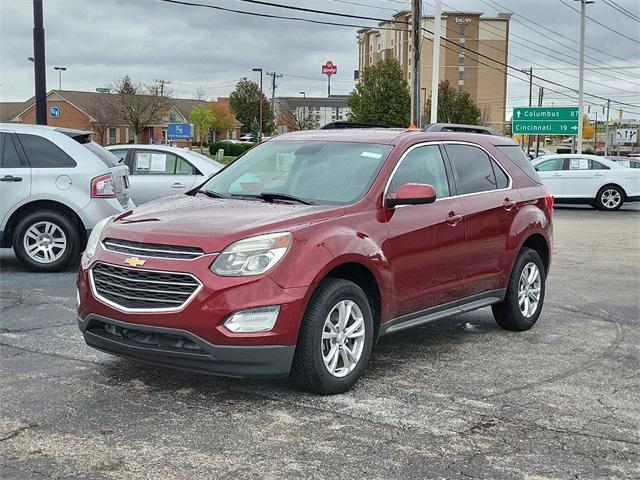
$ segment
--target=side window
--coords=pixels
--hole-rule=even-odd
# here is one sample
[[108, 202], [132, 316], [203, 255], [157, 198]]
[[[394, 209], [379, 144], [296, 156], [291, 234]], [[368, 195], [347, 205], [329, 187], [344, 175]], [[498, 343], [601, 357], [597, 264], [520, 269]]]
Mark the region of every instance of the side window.
[[177, 157], [175, 171], [175, 175], [195, 175], [194, 167], [187, 161], [181, 157]]
[[491, 164], [492, 164], [496, 180], [497, 187], [498, 189], [507, 188], [509, 182], [509, 178], [499, 165], [495, 161], [491, 160]]
[[458, 185], [458, 194], [467, 194], [493, 190], [498, 189], [491, 159], [486, 152], [474, 146], [464, 145], [448, 144], [446, 149], [455, 172]]
[[133, 163], [131, 171], [133, 175], [171, 175], [175, 174], [177, 157], [174, 154], [166, 152], [150, 151], [136, 150], [134, 156]]
[[10, 135], [9, 134], [1, 133], [0, 136], [0, 147], [1, 151], [0, 160], [0, 168], [20, 168], [24, 166], [20, 160], [17, 150]]
[[541, 163], [535, 167], [535, 170], [544, 172], [549, 171], [558, 171], [562, 170], [562, 167], [564, 159], [559, 158], [557, 159], [551, 159]]
[[598, 162], [593, 160], [589, 160], [590, 164], [589, 168], [591, 169], [589, 170], [607, 170], [611, 169], [609, 167]]
[[24, 134], [17, 134], [31, 168], [68, 168], [77, 166], [76, 162], [54, 143], [47, 139], [36, 135]]
[[449, 184], [444, 164], [439, 147], [435, 145], [414, 148], [402, 161], [391, 180], [388, 193], [396, 193], [402, 184], [409, 183], [416, 183], [429, 184], [433, 186], [439, 199], [450, 196]]
[[109, 150], [110, 152], [118, 158], [118, 163], [121, 164], [125, 164], [126, 157], [128, 152], [127, 150]]

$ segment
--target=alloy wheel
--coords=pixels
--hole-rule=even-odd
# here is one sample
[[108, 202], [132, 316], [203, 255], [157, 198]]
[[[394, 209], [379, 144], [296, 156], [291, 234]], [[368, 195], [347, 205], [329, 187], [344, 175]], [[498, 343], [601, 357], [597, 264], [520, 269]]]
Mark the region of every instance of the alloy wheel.
[[63, 230], [57, 224], [47, 221], [40, 221], [30, 226], [24, 235], [23, 240], [24, 250], [30, 258], [37, 262], [46, 264], [54, 262], [64, 255], [67, 245], [67, 239]]
[[350, 300], [342, 300], [333, 307], [327, 316], [323, 327], [321, 349], [325, 367], [329, 373], [335, 377], [345, 377], [355, 369], [362, 355], [365, 343], [365, 323], [363, 313], [356, 303]]
[[518, 302], [520, 310], [524, 317], [531, 318], [536, 312], [540, 302], [541, 292], [541, 284], [542, 282], [540, 272], [536, 264], [532, 262], [526, 264], [521, 273], [518, 285]]
[[601, 195], [601, 201], [604, 206], [609, 209], [613, 209], [617, 207], [620, 203], [622, 199], [620, 192], [612, 188], [610, 188], [603, 191]]

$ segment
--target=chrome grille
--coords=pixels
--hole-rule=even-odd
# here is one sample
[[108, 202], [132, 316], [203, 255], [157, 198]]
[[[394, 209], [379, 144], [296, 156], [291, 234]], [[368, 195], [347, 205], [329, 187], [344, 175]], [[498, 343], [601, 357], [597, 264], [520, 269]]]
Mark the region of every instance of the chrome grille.
[[102, 241], [105, 249], [126, 254], [152, 257], [189, 260], [202, 256], [204, 253], [202, 249], [195, 247], [189, 247], [137, 242], [119, 239], [108, 238]]
[[177, 310], [183, 307], [197, 291], [201, 285], [196, 278], [188, 274], [165, 272], [126, 268], [102, 263], [98, 263], [93, 267], [91, 272], [95, 294], [107, 303], [129, 310]]

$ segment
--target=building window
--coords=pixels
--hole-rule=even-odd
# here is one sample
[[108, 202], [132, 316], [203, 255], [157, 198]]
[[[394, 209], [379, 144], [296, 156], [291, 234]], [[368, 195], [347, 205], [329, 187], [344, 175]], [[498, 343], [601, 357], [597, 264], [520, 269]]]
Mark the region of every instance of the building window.
[[459, 92], [463, 92], [464, 90], [464, 84], [459, 84], [458, 88], [459, 90]]
[[464, 65], [464, 56], [460, 56], [459, 59], [459, 65]]
[[465, 37], [465, 27], [463, 26], [461, 27], [460, 28], [460, 37]]
[[464, 70], [460, 70], [459, 73], [459, 80], [463, 81], [464, 79]]
[[109, 128], [108, 133], [108, 144], [117, 144], [119, 139], [117, 138], [119, 137], [118, 133], [119, 133], [117, 128]]

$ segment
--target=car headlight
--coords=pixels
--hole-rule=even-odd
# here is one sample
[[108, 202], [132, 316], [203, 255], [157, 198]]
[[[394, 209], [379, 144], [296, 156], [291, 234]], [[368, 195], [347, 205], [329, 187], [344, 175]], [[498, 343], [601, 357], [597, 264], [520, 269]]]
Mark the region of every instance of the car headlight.
[[210, 269], [215, 273], [222, 276], [246, 276], [262, 274], [272, 269], [287, 253], [292, 243], [292, 235], [287, 232], [282, 232], [251, 237], [236, 242], [228, 246], [216, 259]]
[[95, 224], [88, 239], [84, 253], [85, 258], [90, 258], [94, 255], [102, 233], [107, 224], [115, 217], [111, 216], [101, 220]]

